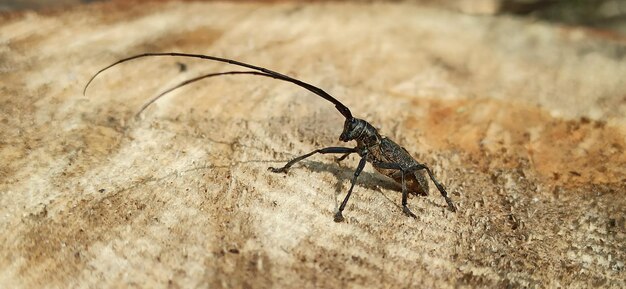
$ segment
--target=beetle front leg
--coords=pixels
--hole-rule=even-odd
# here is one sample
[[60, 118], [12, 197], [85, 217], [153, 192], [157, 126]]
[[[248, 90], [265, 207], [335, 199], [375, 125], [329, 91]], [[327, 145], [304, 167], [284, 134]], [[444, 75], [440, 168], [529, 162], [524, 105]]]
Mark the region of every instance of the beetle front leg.
[[314, 151], [297, 157], [291, 160], [284, 166], [279, 168], [270, 167], [267, 169], [275, 173], [286, 173], [290, 167], [296, 163], [309, 157], [317, 153], [324, 154], [344, 154], [346, 155], [357, 152], [356, 148], [336, 147], [326, 147], [328, 148], [318, 149]]
[[408, 192], [406, 184], [405, 176], [407, 172], [397, 163], [386, 163], [378, 162], [372, 164], [376, 167], [386, 169], [394, 169], [400, 171], [401, 175], [402, 195], [402, 201], [403, 213], [410, 217], [417, 218], [417, 217], [408, 207]]
[[342, 222], [344, 219], [343, 215], [342, 217], [342, 212], [345, 208], [350, 197], [358, 177], [364, 168], [367, 159], [367, 155], [365, 154], [364, 153], [354, 173], [354, 175], [351, 182], [351, 186], [347, 194], [339, 208], [334, 217], [334, 221], [337, 222]]

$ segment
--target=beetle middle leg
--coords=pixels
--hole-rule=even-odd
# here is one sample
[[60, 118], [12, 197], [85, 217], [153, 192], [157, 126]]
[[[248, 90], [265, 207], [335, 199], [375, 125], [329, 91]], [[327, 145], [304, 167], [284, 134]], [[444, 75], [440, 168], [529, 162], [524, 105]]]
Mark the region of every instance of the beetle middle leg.
[[454, 204], [448, 195], [446, 191], [436, 178], [432, 171], [426, 165], [422, 164], [413, 165], [407, 169], [403, 168], [400, 164], [394, 163], [384, 163], [374, 163], [373, 165], [379, 168], [386, 169], [399, 170], [402, 175], [402, 211], [407, 215], [412, 217], [416, 217], [407, 206], [407, 201], [408, 191], [406, 190], [406, 186], [405, 175], [414, 172], [422, 170], [426, 170], [428, 175], [435, 185], [445, 200], [448, 205], [448, 207], [452, 212], [456, 212], [456, 208]]
[[395, 163], [383, 163], [380, 162], [372, 164], [378, 168], [387, 169], [391, 169], [398, 170], [401, 174], [402, 196], [402, 202], [403, 212], [408, 216], [415, 218], [417, 217], [408, 207], [408, 192], [405, 177], [406, 174], [410, 172], [402, 168], [399, 164]]

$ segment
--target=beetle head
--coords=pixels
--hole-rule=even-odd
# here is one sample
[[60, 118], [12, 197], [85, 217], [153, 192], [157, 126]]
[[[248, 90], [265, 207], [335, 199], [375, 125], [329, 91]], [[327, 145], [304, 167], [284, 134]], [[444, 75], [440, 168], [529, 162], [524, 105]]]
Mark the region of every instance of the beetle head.
[[366, 122], [363, 120], [355, 118], [347, 118], [344, 123], [344, 127], [343, 131], [340, 136], [339, 140], [346, 142], [356, 139], [362, 135], [366, 127]]

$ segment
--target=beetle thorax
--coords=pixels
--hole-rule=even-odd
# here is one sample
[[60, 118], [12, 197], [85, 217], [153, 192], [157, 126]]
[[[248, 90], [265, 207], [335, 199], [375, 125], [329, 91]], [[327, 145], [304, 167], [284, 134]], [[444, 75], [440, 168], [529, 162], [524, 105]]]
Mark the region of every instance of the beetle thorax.
[[346, 142], [352, 140], [356, 140], [359, 147], [367, 147], [372, 146], [380, 142], [381, 136], [377, 131], [371, 124], [364, 120], [355, 118], [351, 118], [346, 120], [344, 124], [344, 129], [340, 137], [340, 140]]
[[379, 144], [382, 137], [381, 136], [378, 132], [376, 128], [375, 128], [370, 124], [366, 122], [365, 123], [366, 125], [364, 130], [362, 134], [356, 139], [358, 147], [371, 147], [376, 145]]

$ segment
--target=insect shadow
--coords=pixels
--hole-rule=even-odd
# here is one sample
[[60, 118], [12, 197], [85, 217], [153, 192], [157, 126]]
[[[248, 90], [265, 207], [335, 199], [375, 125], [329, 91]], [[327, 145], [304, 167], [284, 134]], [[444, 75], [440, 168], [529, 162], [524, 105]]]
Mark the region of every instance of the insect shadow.
[[[377, 191], [396, 207], [401, 209], [401, 206], [396, 203], [389, 195], [384, 193], [380, 188], [395, 192], [402, 192], [402, 185], [380, 174], [362, 171], [359, 186], [370, 190]], [[336, 180], [335, 185], [335, 191], [341, 191], [343, 188], [343, 182], [350, 179], [352, 172], [349, 168], [321, 162], [308, 160], [310, 161], [303, 162], [302, 167], [313, 172], [322, 173], [331, 173]], [[415, 196], [425, 196], [429, 193], [410, 193]]]

